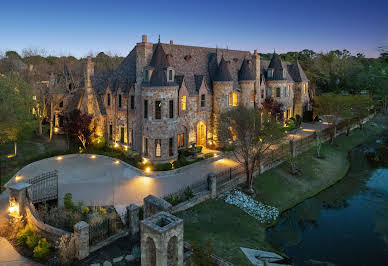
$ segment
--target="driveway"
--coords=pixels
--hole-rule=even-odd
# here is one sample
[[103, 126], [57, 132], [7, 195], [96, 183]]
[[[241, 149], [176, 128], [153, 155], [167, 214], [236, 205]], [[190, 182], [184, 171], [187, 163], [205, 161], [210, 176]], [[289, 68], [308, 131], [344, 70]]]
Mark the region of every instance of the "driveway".
[[[143, 198], [151, 194], [158, 196], [163, 196], [177, 191], [201, 180], [210, 172], [217, 172], [226, 170], [237, 165], [235, 161], [225, 158], [215, 158], [199, 162], [181, 169], [169, 172], [163, 172], [159, 177], [152, 173], [148, 176], [122, 161], [118, 163], [116, 159], [104, 156], [98, 155], [94, 158], [89, 154], [73, 154], [62, 156], [61, 161], [56, 157], [49, 158], [37, 161], [21, 169], [15, 176], [22, 177], [17, 182], [23, 182], [23, 180], [36, 176], [49, 171], [58, 170], [59, 196], [61, 202], [65, 193], [72, 193], [74, 202], [82, 201], [87, 205], [127, 205], [131, 203], [142, 204]], [[11, 182], [16, 182], [14, 177]]]

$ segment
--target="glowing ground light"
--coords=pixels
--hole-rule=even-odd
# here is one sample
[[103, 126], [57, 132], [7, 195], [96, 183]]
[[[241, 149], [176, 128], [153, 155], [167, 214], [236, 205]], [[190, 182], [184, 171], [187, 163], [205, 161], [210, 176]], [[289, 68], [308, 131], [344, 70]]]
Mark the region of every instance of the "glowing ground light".
[[303, 131], [308, 132], [315, 132], [315, 130], [311, 129], [303, 129]]
[[22, 179], [24, 177], [20, 176], [15, 176], [15, 181], [18, 181]]
[[217, 158], [218, 156], [219, 155], [215, 153], [214, 152], [213, 157]]
[[148, 163], [148, 159], [143, 157], [142, 159], [142, 163], [145, 164], [146, 164]]
[[120, 146], [118, 145], [120, 144], [116, 143], [114, 144], [114, 148], [116, 148]]
[[15, 217], [19, 217], [19, 205], [15, 200], [11, 200], [13, 201], [10, 201], [9, 206], [9, 210], [8, 208], [9, 214], [9, 215]]
[[96, 155], [91, 155], [90, 157], [91, 159], [95, 159], [96, 157]]
[[145, 168], [145, 172], [148, 173], [152, 172], [151, 171], [150, 167], [146, 167], [148, 168]]
[[57, 158], [56, 156], [56, 160], [60, 161], [61, 160], [64, 158], [62, 156], [58, 156]]
[[120, 162], [121, 161], [117, 160], [113, 163], [115, 164], [119, 164]]

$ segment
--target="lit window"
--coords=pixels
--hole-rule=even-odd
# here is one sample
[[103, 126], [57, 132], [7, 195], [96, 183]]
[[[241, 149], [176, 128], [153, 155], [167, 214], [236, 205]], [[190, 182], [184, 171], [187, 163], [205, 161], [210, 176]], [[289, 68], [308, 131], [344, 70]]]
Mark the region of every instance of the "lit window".
[[250, 92], [250, 102], [254, 102], [254, 92], [252, 89]]
[[186, 96], [182, 96], [181, 99], [181, 110], [186, 110]]
[[276, 97], [278, 97], [279, 98], [281, 93], [280, 92], [280, 88], [276, 88]]
[[161, 139], [156, 139], [155, 142], [155, 157], [161, 157]]
[[180, 148], [184, 147], [185, 146], [184, 141], [185, 141], [184, 138], [184, 134], [182, 133], [183, 134], [178, 134], [177, 137], [177, 147]]
[[38, 97], [34, 96], [31, 98], [36, 101], [38, 99], [36, 98]]
[[237, 93], [230, 93], [229, 96], [229, 105], [232, 106], [237, 106], [238, 104]]

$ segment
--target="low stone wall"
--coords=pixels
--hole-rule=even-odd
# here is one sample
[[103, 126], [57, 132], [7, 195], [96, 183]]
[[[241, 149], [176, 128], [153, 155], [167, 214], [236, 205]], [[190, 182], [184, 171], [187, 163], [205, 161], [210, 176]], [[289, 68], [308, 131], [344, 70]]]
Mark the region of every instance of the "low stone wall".
[[47, 224], [46, 224], [39, 219], [34, 206], [30, 203], [26, 205], [25, 209], [26, 213], [26, 219], [27, 223], [35, 228], [36, 228], [37, 232], [44, 237], [49, 241], [54, 243], [59, 240], [61, 236], [70, 234], [70, 232], [65, 231]]
[[183, 211], [192, 207], [198, 204], [211, 198], [211, 192], [209, 191], [204, 191], [202, 192], [196, 193], [194, 197], [186, 201], [180, 203], [172, 207], [171, 212], [172, 213]]

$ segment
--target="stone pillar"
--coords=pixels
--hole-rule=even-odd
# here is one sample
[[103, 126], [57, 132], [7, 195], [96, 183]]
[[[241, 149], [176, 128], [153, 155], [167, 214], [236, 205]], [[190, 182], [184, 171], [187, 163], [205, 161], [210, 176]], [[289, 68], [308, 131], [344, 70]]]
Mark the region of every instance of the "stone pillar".
[[81, 260], [89, 256], [89, 226], [86, 222], [82, 221], [81, 221], [74, 225], [75, 244], [76, 250], [76, 256], [78, 260]]
[[130, 236], [132, 237], [136, 236], [139, 232], [140, 231], [139, 218], [139, 207], [135, 204], [129, 204], [131, 205], [127, 206], [128, 220], [128, 227]]
[[160, 212], [141, 221], [141, 265], [152, 265], [161, 266], [174, 265], [183, 266], [183, 220], [166, 212]]
[[152, 195], [148, 195], [143, 201], [144, 201], [144, 218], [147, 218], [159, 212], [163, 211], [167, 212], [171, 212], [172, 206], [171, 204], [163, 199], [157, 197]]
[[289, 142], [290, 152], [292, 157], [296, 157], [297, 154], [296, 149], [296, 142], [293, 137]]
[[211, 192], [211, 197], [214, 198], [216, 197], [216, 188], [217, 184], [216, 175], [213, 173], [209, 173], [208, 178], [209, 185], [209, 189]]
[[8, 187], [10, 191], [9, 200], [10, 204], [16, 204], [17, 206], [12, 213], [13, 216], [17, 217], [24, 216], [25, 214], [25, 207], [27, 203], [28, 205], [27, 196], [27, 188], [31, 186], [31, 184], [25, 183], [18, 183]]

